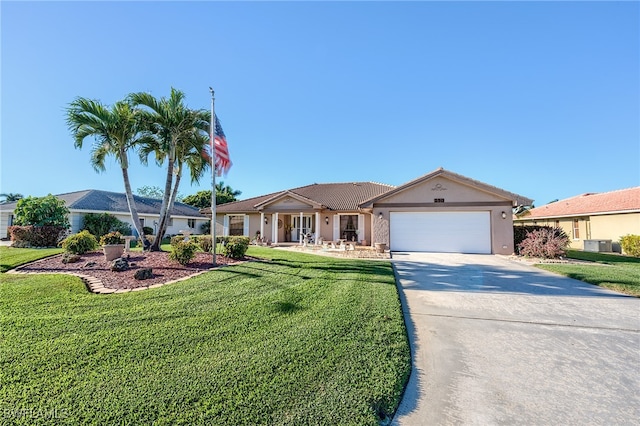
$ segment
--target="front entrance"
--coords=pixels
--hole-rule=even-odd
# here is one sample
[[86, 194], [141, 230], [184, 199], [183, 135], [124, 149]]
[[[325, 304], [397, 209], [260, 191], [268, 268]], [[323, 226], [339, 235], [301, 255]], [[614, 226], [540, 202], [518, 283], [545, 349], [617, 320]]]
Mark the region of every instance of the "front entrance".
[[309, 234], [314, 232], [312, 226], [312, 215], [304, 215], [302, 216], [292, 216], [291, 241], [300, 241], [301, 235]]

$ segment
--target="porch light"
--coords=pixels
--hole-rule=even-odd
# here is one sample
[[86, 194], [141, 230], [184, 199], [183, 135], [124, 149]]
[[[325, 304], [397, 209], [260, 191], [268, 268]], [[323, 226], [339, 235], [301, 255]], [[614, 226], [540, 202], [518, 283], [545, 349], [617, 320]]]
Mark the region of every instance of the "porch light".
[[378, 217], [381, 221], [383, 218], [383, 214], [381, 211], [378, 216]]
[[502, 211], [501, 214], [502, 218], [505, 219], [507, 218], [507, 215], [505, 211]]
[[327, 215], [325, 218], [325, 222], [328, 226], [329, 222], [329, 218]]
[[264, 223], [267, 224], [268, 224], [268, 219], [265, 215], [264, 219]]

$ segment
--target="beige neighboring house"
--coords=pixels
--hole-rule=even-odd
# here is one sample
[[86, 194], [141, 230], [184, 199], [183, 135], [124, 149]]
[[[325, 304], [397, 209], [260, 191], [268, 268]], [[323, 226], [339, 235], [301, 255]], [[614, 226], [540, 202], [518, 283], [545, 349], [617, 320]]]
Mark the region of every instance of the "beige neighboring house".
[[[217, 233], [224, 235], [247, 235], [253, 238], [258, 233], [266, 240], [276, 244], [289, 242], [302, 243], [304, 235], [311, 234], [315, 242], [346, 240], [369, 246], [379, 243], [385, 244], [393, 251], [412, 251], [513, 254], [513, 234], [512, 207], [520, 205], [531, 205], [533, 200], [440, 168], [398, 187], [372, 182], [359, 182], [314, 184], [217, 206], [216, 215]], [[202, 209], [203, 213], [211, 216], [211, 209]]]
[[[63, 200], [70, 212], [69, 219], [71, 226], [71, 233], [77, 233], [83, 226], [83, 216], [88, 213], [109, 213], [115, 216], [120, 220], [131, 225], [132, 221], [125, 194], [98, 190], [86, 190], [56, 195], [57, 198]], [[205, 223], [209, 223], [209, 218], [201, 214], [197, 208], [181, 203], [176, 202], [172, 211], [169, 225], [167, 229], [167, 234], [177, 234], [183, 230], [188, 230], [194, 233], [201, 233], [200, 227]], [[162, 200], [134, 195], [136, 205], [142, 225], [153, 228], [156, 232]], [[14, 211], [18, 202], [0, 203], [0, 238], [8, 238], [7, 228], [13, 224]], [[132, 227], [132, 231], [134, 234], [136, 229]]]
[[587, 193], [561, 200], [539, 207], [524, 212], [514, 219], [515, 225], [539, 225], [561, 227], [570, 238], [571, 248], [590, 251], [610, 251], [621, 252], [619, 243], [620, 237], [630, 234], [640, 235], [640, 187], [631, 188], [602, 193]]

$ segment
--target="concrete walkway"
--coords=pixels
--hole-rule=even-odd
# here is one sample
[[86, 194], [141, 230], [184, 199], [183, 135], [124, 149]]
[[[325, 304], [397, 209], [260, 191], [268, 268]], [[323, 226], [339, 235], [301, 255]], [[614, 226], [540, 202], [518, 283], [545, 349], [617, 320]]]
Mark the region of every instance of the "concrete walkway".
[[640, 425], [640, 299], [608, 291], [586, 283], [562, 277], [499, 256], [420, 253], [393, 253], [393, 263], [401, 288], [401, 297], [412, 348], [413, 370], [407, 389], [392, 424], [400, 425]]

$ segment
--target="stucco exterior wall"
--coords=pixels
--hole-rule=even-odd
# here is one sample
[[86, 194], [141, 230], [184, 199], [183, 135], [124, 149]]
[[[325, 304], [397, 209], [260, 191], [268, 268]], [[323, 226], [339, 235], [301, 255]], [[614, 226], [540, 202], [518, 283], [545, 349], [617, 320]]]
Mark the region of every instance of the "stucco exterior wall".
[[472, 187], [441, 177], [437, 177], [417, 185], [413, 186], [402, 191], [384, 198], [384, 203], [415, 203], [419, 202], [428, 203], [433, 203], [435, 198], [444, 198], [444, 202], [453, 202], [504, 201], [504, 199], [494, 194], [478, 190], [477, 188]]
[[[439, 212], [484, 211], [489, 212], [491, 235], [491, 253], [509, 255], [514, 252], [513, 237], [512, 206], [513, 201], [493, 193], [440, 176], [438, 176], [376, 201], [373, 206], [373, 228], [372, 243], [383, 243], [388, 247], [391, 239], [389, 219], [391, 212]], [[502, 218], [504, 212], [507, 218]]]

